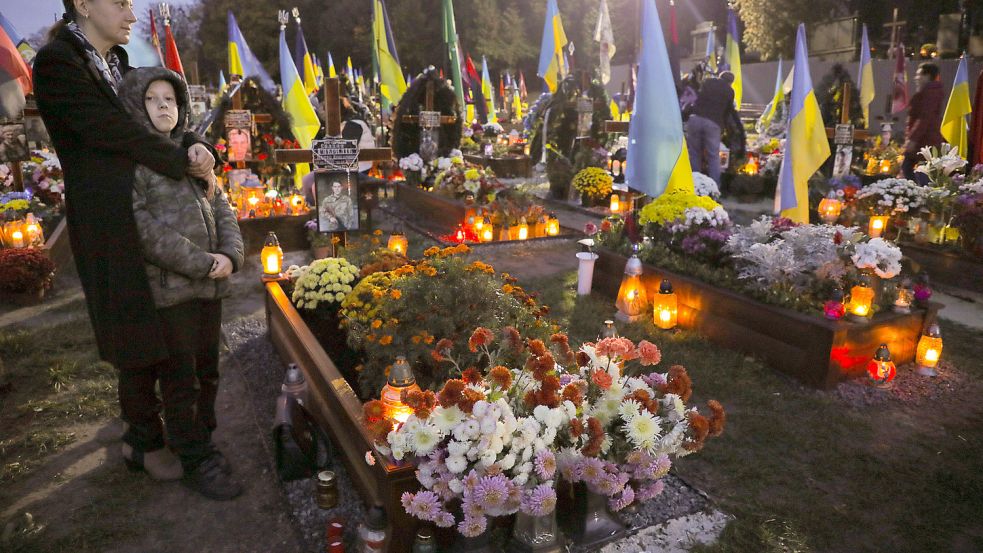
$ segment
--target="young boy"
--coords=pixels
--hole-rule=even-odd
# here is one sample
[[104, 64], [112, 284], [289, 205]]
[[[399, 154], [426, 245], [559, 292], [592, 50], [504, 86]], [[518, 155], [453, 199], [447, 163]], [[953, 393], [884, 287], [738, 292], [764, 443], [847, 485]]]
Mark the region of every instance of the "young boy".
[[[219, 381], [218, 364], [222, 298], [228, 295], [228, 276], [243, 264], [243, 242], [235, 215], [221, 189], [212, 199], [206, 196], [207, 184], [186, 177], [178, 182], [139, 165], [134, 173], [133, 210], [140, 236], [147, 275], [170, 355], [169, 361], [136, 390], [121, 390], [121, 401], [130, 401], [135, 410], [156, 411], [158, 402], [153, 390], [153, 378], [160, 380], [169, 446], [179, 458], [186, 485], [212, 499], [232, 499], [242, 492], [241, 486], [232, 480], [227, 462], [210, 440], [216, 425], [214, 405]], [[180, 141], [185, 129], [190, 104], [187, 86], [177, 73], [163, 68], [145, 68], [128, 72], [120, 88], [119, 97], [132, 117], [155, 131]], [[132, 451], [129, 457], [124, 446], [124, 454], [131, 468], [143, 468]], [[158, 416], [153, 413], [147, 420], [156, 418], [157, 430], [151, 421], [149, 432], [161, 431]]]

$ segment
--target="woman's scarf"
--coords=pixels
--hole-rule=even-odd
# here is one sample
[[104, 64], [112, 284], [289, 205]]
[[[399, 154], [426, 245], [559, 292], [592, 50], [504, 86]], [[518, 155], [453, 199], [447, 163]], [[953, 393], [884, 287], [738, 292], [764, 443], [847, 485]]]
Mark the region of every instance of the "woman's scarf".
[[77, 23], [73, 21], [66, 25], [66, 29], [75, 35], [81, 42], [86, 54], [99, 70], [103, 78], [113, 91], [118, 94], [118, 88], [119, 84], [122, 80], [122, 74], [120, 70], [120, 61], [116, 53], [110, 50], [104, 58], [89, 41], [82, 32]]

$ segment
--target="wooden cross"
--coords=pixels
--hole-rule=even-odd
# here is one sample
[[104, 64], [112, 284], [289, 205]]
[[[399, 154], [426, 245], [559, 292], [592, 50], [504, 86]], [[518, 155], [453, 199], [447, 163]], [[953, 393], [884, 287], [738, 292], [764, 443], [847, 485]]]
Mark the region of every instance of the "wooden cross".
[[[340, 93], [340, 81], [337, 77], [324, 79], [324, 108], [326, 119], [326, 137], [337, 137], [341, 135], [341, 115], [339, 103]], [[313, 163], [313, 155], [311, 149], [276, 149], [275, 154], [275, 162], [289, 164]], [[389, 148], [372, 148], [360, 150], [358, 160], [362, 162], [379, 161], [391, 161], [393, 151]]]
[[[841, 117], [840, 124], [845, 125], [850, 124], [851, 120], [850, 115], [851, 89], [850, 83], [844, 83], [842, 90]], [[869, 133], [867, 129], [853, 129], [853, 138], [854, 142], [861, 142], [869, 139]], [[827, 138], [834, 138], [836, 133], [836, 128], [826, 127], [826, 132]]]
[[[426, 83], [425, 102], [424, 111], [435, 111], [434, 106], [434, 99], [435, 93], [434, 86], [434, 82], [431, 80]], [[454, 115], [440, 115], [440, 125], [456, 124], [458, 118]], [[419, 115], [403, 115], [402, 118], [403, 122], [420, 124], [420, 119]]]
[[[234, 87], [231, 97], [233, 110], [243, 110], [243, 103], [241, 91], [244, 81], [237, 75], [232, 75], [229, 80]], [[273, 119], [272, 115], [263, 113], [253, 113], [251, 116], [254, 125], [258, 123], [272, 123]], [[246, 165], [246, 161], [237, 161], [236, 164], [237, 169], [243, 169]]]

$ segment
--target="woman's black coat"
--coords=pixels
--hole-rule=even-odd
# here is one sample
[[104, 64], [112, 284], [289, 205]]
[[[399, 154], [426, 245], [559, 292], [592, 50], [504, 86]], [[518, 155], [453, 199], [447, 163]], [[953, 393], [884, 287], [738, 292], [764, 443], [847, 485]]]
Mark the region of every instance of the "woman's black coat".
[[[116, 95], [84, 52], [80, 39], [64, 28], [38, 52], [33, 69], [37, 104], [62, 166], [65, 182], [66, 218], [70, 241], [101, 358], [119, 368], [146, 366], [164, 360], [167, 355], [146, 274], [132, 208], [132, 187], [136, 163], [174, 179], [180, 179], [188, 167], [187, 148], [178, 146], [167, 137], [153, 132], [131, 118]], [[114, 47], [124, 73], [130, 70], [126, 53], [121, 47]], [[189, 132], [184, 141], [185, 147], [203, 140]]]

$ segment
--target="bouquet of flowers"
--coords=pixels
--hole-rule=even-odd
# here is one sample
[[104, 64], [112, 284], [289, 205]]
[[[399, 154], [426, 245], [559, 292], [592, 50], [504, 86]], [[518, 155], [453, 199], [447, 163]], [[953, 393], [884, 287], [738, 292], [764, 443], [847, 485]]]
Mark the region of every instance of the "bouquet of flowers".
[[301, 267], [295, 283], [292, 299], [298, 309], [315, 310], [320, 306], [325, 306], [333, 308], [339, 306], [348, 294], [352, 292], [352, 285], [359, 275], [359, 269], [343, 258], [326, 258], [313, 261], [309, 266]]
[[36, 248], [24, 248], [14, 249], [0, 249], [0, 291], [18, 294], [33, 293], [50, 288], [53, 282], [55, 267], [51, 260], [40, 250]]
[[[722, 207], [710, 197], [693, 194], [683, 190], [672, 189], [667, 191], [641, 209], [639, 220], [642, 225], [654, 225], [662, 227], [668, 227], [674, 223], [686, 220], [686, 210], [690, 208], [700, 208], [708, 213]], [[719, 217], [719, 213], [713, 217]]]
[[858, 242], [854, 247], [854, 252], [851, 258], [856, 268], [862, 270], [872, 270], [879, 278], [888, 279], [900, 274], [902, 254], [900, 248], [881, 238], [873, 238], [866, 242]]
[[576, 190], [585, 195], [595, 200], [600, 200], [606, 198], [612, 191], [613, 177], [604, 169], [597, 167], [587, 167], [578, 172], [574, 177], [572, 183]]
[[419, 154], [414, 153], [399, 160], [399, 166], [402, 171], [413, 171], [422, 172], [425, 166], [425, 162]]
[[412, 515], [444, 527], [455, 526], [465, 537], [483, 534], [490, 518], [520, 511], [534, 517], [549, 514], [556, 508], [556, 478], [562, 474], [569, 482], [586, 482], [591, 489], [609, 497], [610, 506], [616, 510], [658, 494], [671, 462], [669, 456], [681, 456], [699, 450], [708, 436], [721, 434], [726, 416], [719, 402], [710, 401], [710, 419], [684, 407], [692, 386], [683, 366], [673, 366], [666, 375], [629, 376], [634, 359], [643, 370], [660, 362], [661, 354], [655, 344], [612, 338], [573, 351], [565, 334], [554, 334], [547, 343], [540, 340], [523, 340], [515, 328], [505, 327], [498, 342], [490, 329], [478, 327], [468, 340], [469, 349], [480, 354], [487, 369], [465, 368], [449, 354], [450, 345], [441, 339], [433, 352], [459, 370], [460, 378], [448, 380], [439, 392], [404, 392], [403, 402], [415, 412], [399, 427], [386, 417], [381, 401], [368, 402], [364, 408], [368, 428], [384, 450], [397, 459], [412, 457], [418, 462], [417, 477], [424, 490], [402, 495], [403, 507]]
[[873, 212], [879, 212], [895, 214], [914, 212], [927, 205], [928, 201], [932, 194], [932, 188], [921, 186], [910, 180], [899, 178], [888, 178], [877, 181], [862, 188], [855, 194], [855, 200], [862, 206], [867, 208]]
[[937, 187], [944, 188], [954, 193], [956, 188], [954, 178], [956, 173], [968, 164], [967, 160], [960, 156], [958, 149], [944, 142], [938, 147], [923, 147], [919, 153], [926, 161], [920, 164], [914, 171], [927, 175], [930, 181]]
[[705, 174], [698, 172], [693, 172], [695, 191], [698, 196], [707, 196], [717, 200], [720, 196], [720, 192], [719, 188], [714, 180]]
[[497, 179], [492, 171], [477, 165], [466, 163], [461, 157], [451, 159], [452, 163], [448, 168], [437, 174], [434, 184], [434, 191], [447, 196], [459, 199], [464, 199], [469, 195], [473, 196], [476, 202], [480, 205], [488, 204], [493, 201], [498, 193], [505, 188]]

